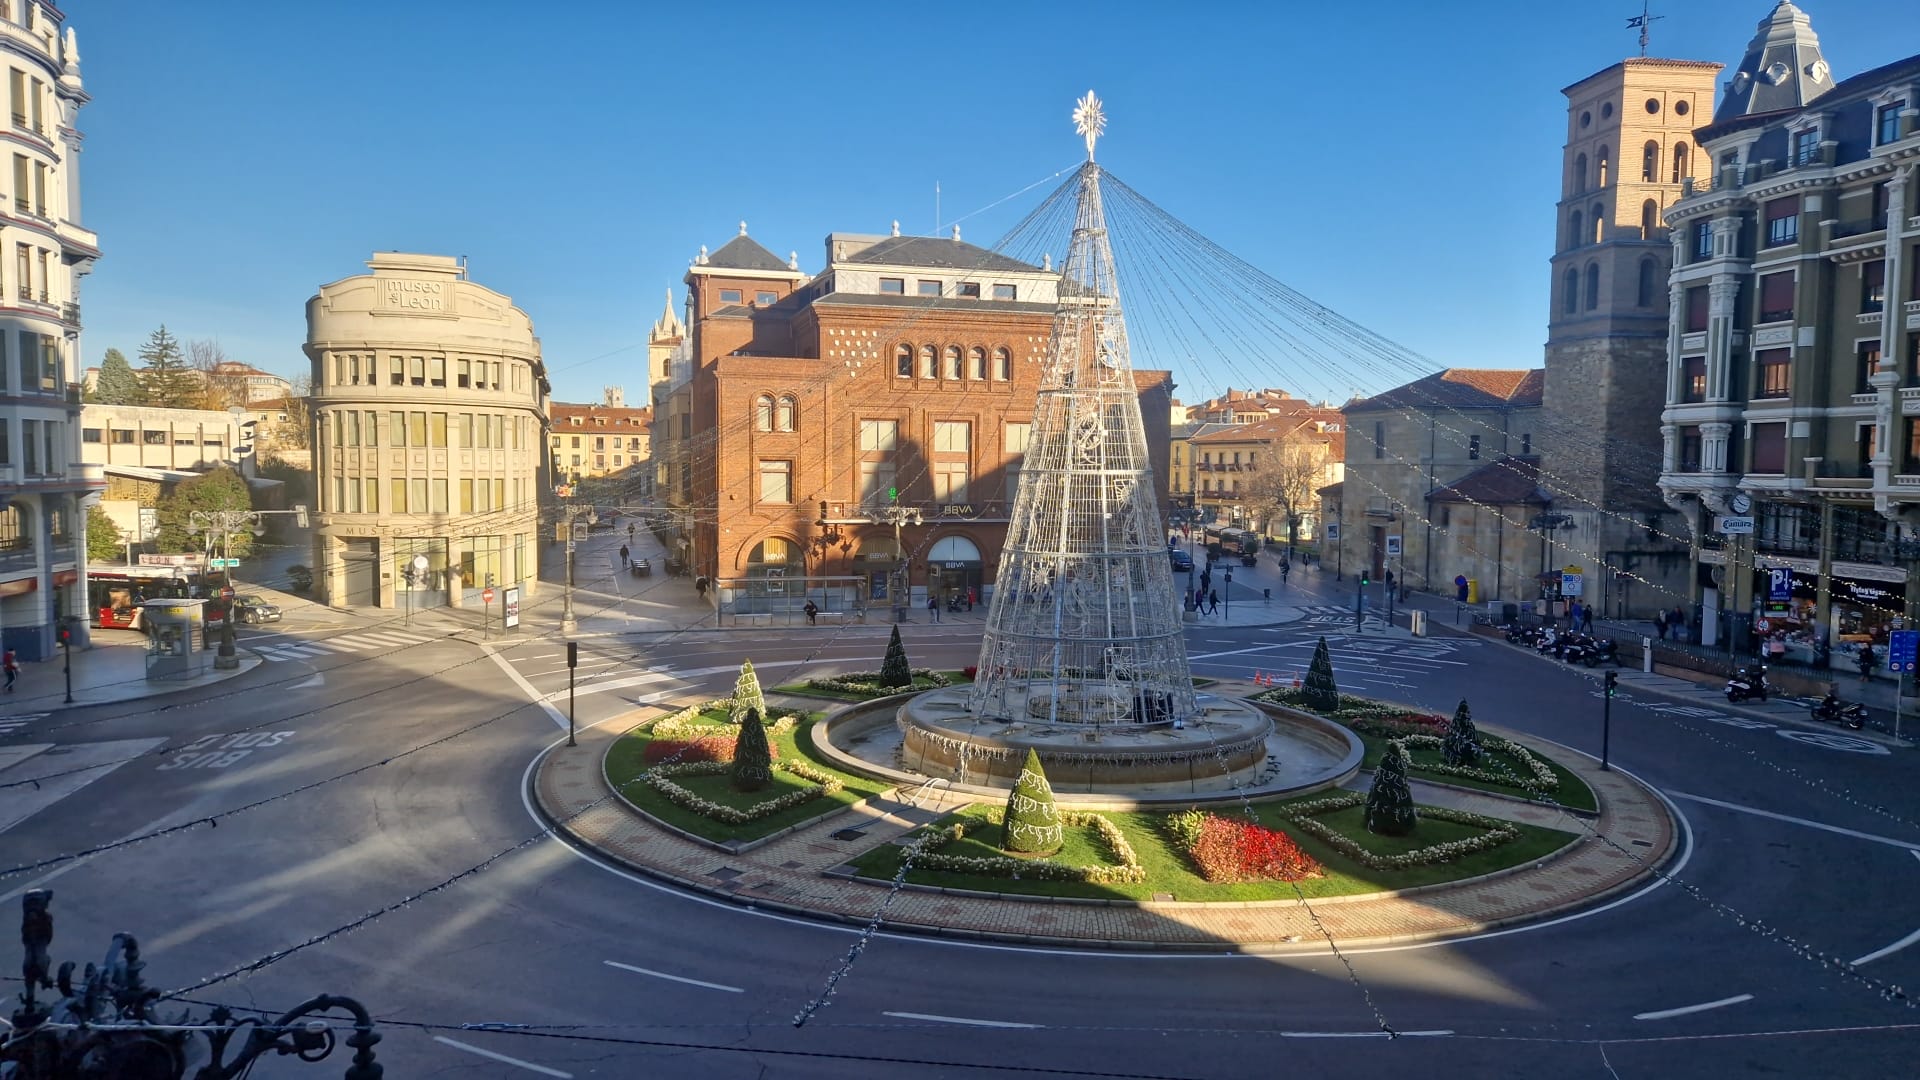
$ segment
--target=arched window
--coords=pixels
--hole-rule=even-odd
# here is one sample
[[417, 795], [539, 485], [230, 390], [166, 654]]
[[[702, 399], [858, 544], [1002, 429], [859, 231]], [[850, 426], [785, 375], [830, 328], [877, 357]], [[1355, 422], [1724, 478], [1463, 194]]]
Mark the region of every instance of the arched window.
[[1652, 199], [1648, 199], [1643, 204], [1641, 218], [1642, 240], [1652, 240], [1659, 223], [1658, 218], [1658, 203]]
[[1642, 178], [1644, 182], [1652, 183], [1657, 181], [1659, 170], [1659, 160], [1660, 148], [1657, 141], [1649, 140], [1643, 146], [1643, 157]]
[[969, 349], [969, 377], [978, 380], [985, 380], [988, 376], [986, 353], [983, 347], [975, 346]]
[[1655, 297], [1657, 266], [1656, 261], [1651, 257], [1643, 257], [1640, 261], [1638, 271], [1637, 306], [1644, 308], [1653, 306]]
[[783, 577], [790, 566], [798, 566], [800, 562], [799, 548], [783, 538], [769, 538], [756, 545], [747, 556], [746, 574], [751, 577]]
[[896, 363], [896, 373], [898, 377], [909, 378], [913, 375], [913, 360], [914, 352], [913, 347], [909, 344], [902, 343], [897, 345], [894, 352]]
[[1589, 162], [1586, 154], [1582, 153], [1576, 156], [1575, 162], [1572, 189], [1573, 194], [1583, 193], [1587, 187], [1587, 173]]
[[1675, 143], [1673, 151], [1672, 160], [1671, 182], [1678, 184], [1688, 175], [1689, 151], [1688, 144], [1684, 142]]
[[921, 361], [921, 377], [927, 379], [937, 378], [937, 351], [935, 346], [931, 344], [926, 344], [921, 347], [920, 353]]
[[962, 362], [962, 353], [960, 347], [956, 345], [950, 345], [945, 348], [946, 368], [946, 378], [953, 380], [959, 380], [963, 377]]
[[773, 430], [774, 420], [774, 402], [772, 396], [767, 394], [760, 394], [755, 401], [755, 422], [757, 431], [768, 432]]
[[1003, 381], [1010, 381], [1012, 377], [1012, 363], [1010, 350], [1003, 346], [994, 349], [994, 378]]
[[1596, 187], [1603, 188], [1609, 185], [1610, 172], [1609, 149], [1603, 145], [1598, 150], [1596, 157], [1597, 179]]
[[784, 432], [791, 432], [796, 430], [797, 403], [794, 397], [790, 395], [783, 395], [778, 399], [775, 415], [775, 429]]
[[1604, 223], [1605, 209], [1603, 204], [1596, 203], [1591, 207], [1590, 242], [1597, 244], [1604, 241]]
[[1600, 280], [1600, 269], [1597, 263], [1590, 263], [1587, 268], [1586, 275], [1586, 294], [1585, 309], [1591, 311], [1599, 306]]
[[1563, 312], [1570, 315], [1576, 313], [1578, 306], [1579, 279], [1577, 270], [1570, 268], [1564, 272], [1562, 287], [1562, 302]]
[[1583, 218], [1580, 210], [1576, 209], [1571, 212], [1569, 236], [1567, 247], [1571, 248], [1581, 246], [1585, 241], [1585, 236], [1583, 228]]

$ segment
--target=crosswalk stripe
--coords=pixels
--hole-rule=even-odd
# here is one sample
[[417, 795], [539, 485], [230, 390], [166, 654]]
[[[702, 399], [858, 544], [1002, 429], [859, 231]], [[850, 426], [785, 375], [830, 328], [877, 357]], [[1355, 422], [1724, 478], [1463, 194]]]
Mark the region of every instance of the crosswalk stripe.
[[391, 631], [384, 631], [377, 633], [364, 633], [359, 636], [363, 639], [376, 642], [387, 647], [406, 646], [422, 643], [432, 639]]
[[307, 646], [347, 652], [357, 651], [361, 649], [379, 647], [373, 643], [356, 639], [352, 637], [331, 637], [322, 642], [306, 642]]

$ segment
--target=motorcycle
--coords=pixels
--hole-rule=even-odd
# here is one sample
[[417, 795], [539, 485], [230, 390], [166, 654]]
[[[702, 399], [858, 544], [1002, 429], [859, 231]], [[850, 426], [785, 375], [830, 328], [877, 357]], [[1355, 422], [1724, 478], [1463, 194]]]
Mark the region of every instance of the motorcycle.
[[1619, 665], [1617, 642], [1610, 638], [1602, 638], [1592, 642], [1581, 659], [1587, 667], [1592, 668], [1604, 663]]
[[1764, 702], [1767, 698], [1770, 688], [1765, 679], [1766, 666], [1762, 664], [1753, 664], [1737, 670], [1729, 680], [1726, 687], [1726, 695], [1729, 703], [1740, 703], [1752, 697]]
[[1866, 717], [1866, 706], [1862, 703], [1843, 703], [1834, 693], [1830, 692], [1811, 708], [1812, 717], [1816, 720], [1841, 724], [1853, 730], [1860, 730], [1864, 725]]

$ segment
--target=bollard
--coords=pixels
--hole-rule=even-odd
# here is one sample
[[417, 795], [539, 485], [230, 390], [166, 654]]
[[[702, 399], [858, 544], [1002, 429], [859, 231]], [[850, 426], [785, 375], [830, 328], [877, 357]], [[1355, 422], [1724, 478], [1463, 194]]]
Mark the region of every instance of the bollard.
[[1642, 636], [1643, 657], [1642, 670], [1645, 673], [1652, 673], [1653, 667], [1652, 639]]

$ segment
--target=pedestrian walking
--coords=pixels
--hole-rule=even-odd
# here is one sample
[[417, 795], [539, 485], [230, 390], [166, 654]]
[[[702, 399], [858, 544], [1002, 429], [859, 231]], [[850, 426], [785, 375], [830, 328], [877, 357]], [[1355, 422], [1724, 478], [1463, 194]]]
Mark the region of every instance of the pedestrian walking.
[[1218, 593], [1209, 589], [1207, 596], [1207, 613], [1212, 614], [1217, 613], [1219, 602]]
[[940, 613], [938, 596], [930, 591], [926, 605], [931, 617], [931, 622], [940, 623]]
[[0, 660], [0, 667], [4, 667], [5, 677], [5, 689], [9, 692], [13, 691], [19, 671], [19, 667], [16, 654], [13, 649], [6, 649]]
[[1653, 621], [1655, 626], [1658, 637], [1662, 641], [1666, 640], [1668, 632], [1668, 624], [1667, 613], [1663, 611], [1656, 616]]
[[[1866, 685], [1869, 681], [1877, 659], [1870, 641], [1860, 646], [1857, 657], [1861, 684]], [[9, 668], [9, 688], [11, 688], [11, 668]]]
[[1584, 609], [1580, 601], [1576, 599], [1570, 602], [1569, 613], [1570, 619], [1569, 630], [1576, 633], [1580, 631]]
[[818, 606], [809, 598], [803, 608], [805, 614], [809, 625], [817, 625]]
[[623, 544], [618, 551], [621, 558], [623, 568], [627, 567], [630, 562], [630, 550], [628, 546]]
[[969, 586], [966, 592], [966, 611], [971, 612], [977, 600], [977, 587]]
[[1287, 582], [1290, 572], [1291, 567], [1289, 561], [1283, 559], [1280, 564], [1280, 569], [1283, 585]]

